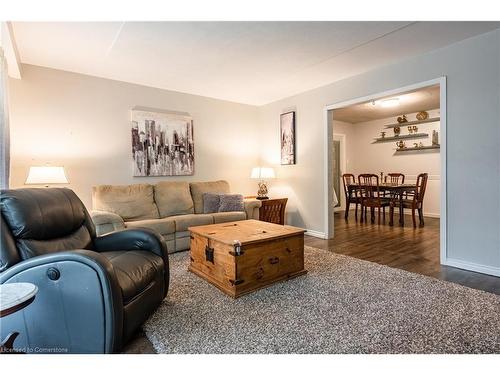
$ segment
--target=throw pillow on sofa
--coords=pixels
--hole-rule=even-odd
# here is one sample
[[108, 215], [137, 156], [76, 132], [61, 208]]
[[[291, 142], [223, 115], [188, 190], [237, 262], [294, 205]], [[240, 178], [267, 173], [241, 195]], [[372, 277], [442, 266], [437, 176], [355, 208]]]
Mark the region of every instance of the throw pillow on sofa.
[[208, 193], [204, 193], [203, 196], [203, 213], [205, 214], [214, 213], [218, 212], [220, 201], [220, 194]]
[[218, 212], [244, 211], [244, 202], [242, 194], [222, 194], [219, 196], [220, 202], [219, 200]]

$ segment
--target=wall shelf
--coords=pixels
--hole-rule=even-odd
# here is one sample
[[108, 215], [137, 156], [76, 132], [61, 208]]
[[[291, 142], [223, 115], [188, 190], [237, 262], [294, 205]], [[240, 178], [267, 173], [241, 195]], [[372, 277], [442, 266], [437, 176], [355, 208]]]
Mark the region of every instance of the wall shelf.
[[431, 118], [424, 120], [408, 121], [408, 122], [386, 125], [385, 128], [403, 127], [417, 125], [421, 124], [437, 122], [440, 121], [440, 117], [434, 117], [436, 118]]
[[405, 135], [395, 136], [380, 138], [375, 138], [373, 143], [371, 144], [389, 142], [395, 141], [413, 139], [426, 138], [430, 135], [426, 133], [417, 133], [415, 134], [409, 134]]
[[436, 149], [440, 149], [440, 145], [429, 145], [431, 146], [415, 147], [411, 147], [400, 149], [396, 149], [396, 152], [400, 152], [415, 151], [429, 150]]

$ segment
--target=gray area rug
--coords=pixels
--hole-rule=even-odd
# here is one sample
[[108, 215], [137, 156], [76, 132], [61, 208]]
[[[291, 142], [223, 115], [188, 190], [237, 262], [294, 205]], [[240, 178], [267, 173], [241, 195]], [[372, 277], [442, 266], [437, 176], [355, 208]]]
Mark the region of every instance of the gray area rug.
[[188, 252], [171, 255], [171, 287], [167, 298], [156, 312], [144, 325], [144, 331], [158, 353], [500, 353], [500, 296], [396, 269], [306, 246], [306, 263], [307, 275], [271, 286], [234, 300], [187, 270], [189, 258]]

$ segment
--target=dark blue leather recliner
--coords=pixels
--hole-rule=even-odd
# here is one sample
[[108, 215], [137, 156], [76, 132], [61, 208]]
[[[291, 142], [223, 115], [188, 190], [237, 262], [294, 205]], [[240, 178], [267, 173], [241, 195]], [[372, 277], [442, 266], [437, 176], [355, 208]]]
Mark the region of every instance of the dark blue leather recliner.
[[4, 338], [12, 331], [21, 332], [14, 346], [29, 352], [109, 353], [118, 351], [137, 329], [159, 305], [167, 294], [169, 283], [169, 269], [166, 245], [160, 235], [146, 229], [128, 229], [97, 237], [94, 226], [84, 205], [72, 190], [63, 188], [27, 189], [5, 190], [0, 192], [1, 225], [0, 240], [0, 283], [29, 282], [37, 285], [39, 291], [33, 303], [24, 309], [1, 319], [0, 324], [0, 337]]

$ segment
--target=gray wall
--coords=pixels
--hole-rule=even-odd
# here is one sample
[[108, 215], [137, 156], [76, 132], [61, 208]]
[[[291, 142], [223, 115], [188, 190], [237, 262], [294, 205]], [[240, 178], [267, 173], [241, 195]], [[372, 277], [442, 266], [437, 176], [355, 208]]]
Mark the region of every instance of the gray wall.
[[[24, 67], [22, 80], [10, 79], [11, 143], [11, 163], [12, 169], [11, 184], [14, 188], [23, 186], [30, 165], [43, 165], [48, 162], [52, 164], [65, 166], [70, 182], [70, 188], [74, 189], [87, 206], [91, 207], [91, 186], [100, 184], [152, 183], [159, 180], [197, 180], [228, 179], [233, 191], [248, 194], [256, 192], [256, 183], [249, 178], [251, 169], [258, 164], [258, 147], [257, 130], [258, 112], [256, 107], [164, 90], [29, 65]], [[130, 111], [135, 105], [191, 113], [194, 123], [195, 161], [195, 175], [191, 177], [133, 177], [133, 163], [131, 154]]]
[[[400, 63], [379, 69], [272, 103], [261, 108], [261, 153], [262, 163], [276, 166], [279, 179], [271, 190], [272, 195], [287, 194], [290, 198], [290, 219], [292, 224], [308, 228], [320, 232], [325, 232], [324, 211], [324, 125], [324, 108], [328, 105], [445, 76], [447, 77], [447, 161], [448, 257], [481, 266], [492, 267], [495, 272], [500, 272], [500, 44], [500, 31], [497, 30]], [[297, 112], [297, 166], [279, 166], [279, 114], [294, 107]]]

